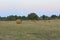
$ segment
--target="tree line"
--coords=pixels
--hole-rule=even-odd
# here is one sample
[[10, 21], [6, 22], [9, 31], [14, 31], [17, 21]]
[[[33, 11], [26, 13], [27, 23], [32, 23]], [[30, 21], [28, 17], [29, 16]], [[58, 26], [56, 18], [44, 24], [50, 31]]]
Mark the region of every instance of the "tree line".
[[18, 19], [21, 20], [51, 20], [56, 19], [60, 19], [60, 14], [59, 16], [55, 15], [51, 15], [50, 17], [45, 15], [40, 16], [40, 17], [35, 13], [32, 13], [28, 14], [27, 18], [26, 16], [22, 16], [12, 15], [5, 17], [1, 17], [0, 15], [0, 21], [14, 21]]

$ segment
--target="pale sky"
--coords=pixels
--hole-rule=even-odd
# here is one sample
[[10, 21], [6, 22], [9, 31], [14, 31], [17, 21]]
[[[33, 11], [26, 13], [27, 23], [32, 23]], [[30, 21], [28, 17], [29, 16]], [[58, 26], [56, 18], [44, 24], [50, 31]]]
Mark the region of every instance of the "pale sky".
[[0, 0], [0, 16], [4, 16], [13, 15], [18, 15], [25, 16], [23, 15], [27, 16], [28, 14], [29, 13], [34, 12], [38, 14], [39, 16], [44, 15], [48, 15], [49, 16], [53, 14], [59, 15], [60, 13], [60, 0]]

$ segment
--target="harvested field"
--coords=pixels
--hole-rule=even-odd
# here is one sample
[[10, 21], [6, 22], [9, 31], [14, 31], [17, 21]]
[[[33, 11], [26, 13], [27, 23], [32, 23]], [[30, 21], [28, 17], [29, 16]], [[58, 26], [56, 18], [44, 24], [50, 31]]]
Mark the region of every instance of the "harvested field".
[[16, 21], [0, 21], [0, 40], [60, 40], [60, 20], [44, 20], [46, 21], [42, 20], [40, 21], [36, 21], [36, 23], [31, 21], [23, 21], [22, 24], [16, 24]]

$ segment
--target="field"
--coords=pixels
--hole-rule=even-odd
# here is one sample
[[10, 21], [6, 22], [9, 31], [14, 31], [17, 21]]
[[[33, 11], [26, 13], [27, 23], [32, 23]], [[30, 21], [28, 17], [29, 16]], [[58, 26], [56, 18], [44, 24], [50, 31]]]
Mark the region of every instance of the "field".
[[43, 21], [45, 20], [41, 20], [39, 21], [34, 22], [32, 21], [23, 21], [22, 24], [16, 24], [16, 22], [14, 21], [0, 21], [0, 40], [60, 40], [60, 20], [47, 20]]

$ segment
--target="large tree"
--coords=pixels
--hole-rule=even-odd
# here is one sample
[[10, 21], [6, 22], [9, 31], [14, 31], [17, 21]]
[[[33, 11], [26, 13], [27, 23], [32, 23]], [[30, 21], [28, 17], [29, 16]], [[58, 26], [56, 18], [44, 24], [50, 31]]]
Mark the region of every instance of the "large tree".
[[59, 17], [55, 15], [53, 15], [52, 14], [51, 19], [55, 19]]
[[37, 13], [32, 13], [28, 14], [28, 19], [31, 20], [38, 20], [40, 18], [35, 14]]
[[41, 18], [43, 20], [48, 20], [50, 18], [48, 16], [42, 15]]

